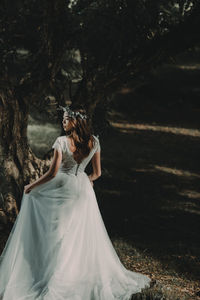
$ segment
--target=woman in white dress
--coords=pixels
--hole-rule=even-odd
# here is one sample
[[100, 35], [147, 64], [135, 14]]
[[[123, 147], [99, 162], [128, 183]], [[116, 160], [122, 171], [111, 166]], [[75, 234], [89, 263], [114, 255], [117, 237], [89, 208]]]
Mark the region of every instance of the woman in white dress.
[[[95, 135], [91, 134], [87, 116], [83, 110], [72, 111], [69, 107], [61, 108], [65, 111], [63, 117], [63, 126], [66, 132], [65, 136], [59, 136], [53, 144], [54, 154], [52, 162], [48, 172], [34, 182], [25, 187], [20, 211], [15, 222], [0, 258], [0, 300], [7, 300], [130, 300], [132, 294], [139, 292], [146, 287], [150, 287], [151, 279], [143, 274], [127, 270], [120, 261], [108, 235], [101, 216], [92, 182], [101, 175], [100, 155], [101, 151], [99, 140]], [[93, 172], [88, 176], [84, 170], [90, 161], [92, 161]]]

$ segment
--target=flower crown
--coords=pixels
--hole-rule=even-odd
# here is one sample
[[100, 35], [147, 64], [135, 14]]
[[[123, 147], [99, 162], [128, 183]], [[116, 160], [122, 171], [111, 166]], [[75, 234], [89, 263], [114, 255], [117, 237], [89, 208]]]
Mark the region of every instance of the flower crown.
[[59, 104], [59, 108], [56, 109], [59, 110], [63, 110], [64, 114], [63, 113], [63, 118], [68, 117], [75, 119], [78, 117], [80, 117], [82, 119], [86, 119], [88, 118], [86, 114], [83, 114], [79, 112], [74, 111], [70, 109], [69, 105], [68, 105], [65, 107], [64, 107], [60, 105]]

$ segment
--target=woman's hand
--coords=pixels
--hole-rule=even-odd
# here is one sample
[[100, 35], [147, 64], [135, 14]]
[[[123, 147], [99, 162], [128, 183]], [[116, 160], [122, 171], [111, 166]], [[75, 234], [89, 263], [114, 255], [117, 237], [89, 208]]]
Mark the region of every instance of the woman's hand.
[[88, 177], [92, 186], [94, 185], [93, 181], [92, 181], [90, 176], [92, 175], [88, 175]]
[[32, 189], [32, 184], [27, 184], [29, 185], [24, 186], [24, 192], [25, 194], [30, 193], [30, 192]]

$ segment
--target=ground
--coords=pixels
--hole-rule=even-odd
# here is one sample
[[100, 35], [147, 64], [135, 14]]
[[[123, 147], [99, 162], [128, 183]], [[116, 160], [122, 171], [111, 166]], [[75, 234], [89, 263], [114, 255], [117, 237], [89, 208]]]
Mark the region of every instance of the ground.
[[199, 164], [200, 142], [199, 98], [200, 94], [199, 84], [197, 78], [200, 74], [200, 66], [191, 61], [184, 64], [180, 63], [175, 66], [165, 66], [157, 73], [152, 75], [148, 83], [137, 90], [132, 89], [130, 85], [121, 92], [113, 101], [111, 106], [110, 119], [114, 130], [106, 138], [101, 140], [102, 146], [102, 158], [103, 175], [95, 185], [98, 201], [107, 228], [117, 251], [126, 267], [134, 271], [142, 272], [158, 282], [152, 291], [153, 297], [141, 299], [162, 299], [156, 293], [163, 295], [164, 299], [200, 299], [200, 237], [199, 233], [200, 217], [200, 179]]
[[[173, 134], [170, 127], [152, 129], [152, 125], [144, 124], [132, 124], [119, 121], [112, 124], [118, 129], [106, 142], [102, 152], [103, 159], [102, 163], [103, 169], [103, 176], [95, 185], [99, 205], [110, 236], [121, 259], [128, 269], [144, 273], [157, 281], [154, 291], [163, 293], [167, 299], [198, 299], [197, 295], [200, 290], [199, 231], [200, 218], [199, 203], [200, 198], [199, 183], [199, 174], [196, 169], [196, 159], [198, 159], [199, 146], [195, 147], [195, 142], [198, 142], [200, 131], [196, 130], [183, 134], [183, 128], [173, 128]], [[126, 152], [131, 149], [129, 154]], [[195, 132], [197, 135], [195, 140]]]

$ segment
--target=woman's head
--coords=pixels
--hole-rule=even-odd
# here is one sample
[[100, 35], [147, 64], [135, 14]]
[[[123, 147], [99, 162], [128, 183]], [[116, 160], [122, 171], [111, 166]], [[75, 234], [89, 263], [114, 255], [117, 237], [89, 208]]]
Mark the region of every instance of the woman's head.
[[73, 152], [74, 159], [79, 163], [86, 157], [88, 156], [93, 145], [94, 140], [92, 134], [91, 125], [88, 117], [85, 110], [81, 108], [82, 109], [77, 109], [73, 110], [73, 111], [68, 108], [68, 112], [67, 110], [63, 115], [63, 122], [62, 120], [63, 127], [66, 133], [66, 135], [70, 135], [70, 136], [73, 140], [74, 144], [76, 148], [75, 152]]
[[63, 119], [62, 124], [63, 124], [63, 128], [66, 132], [67, 135], [71, 134], [74, 132], [81, 137], [83, 136], [87, 136], [91, 134], [91, 130], [88, 116], [86, 115], [86, 111], [83, 109], [77, 109], [72, 111], [71, 108], [69, 111], [65, 111], [63, 115]]

